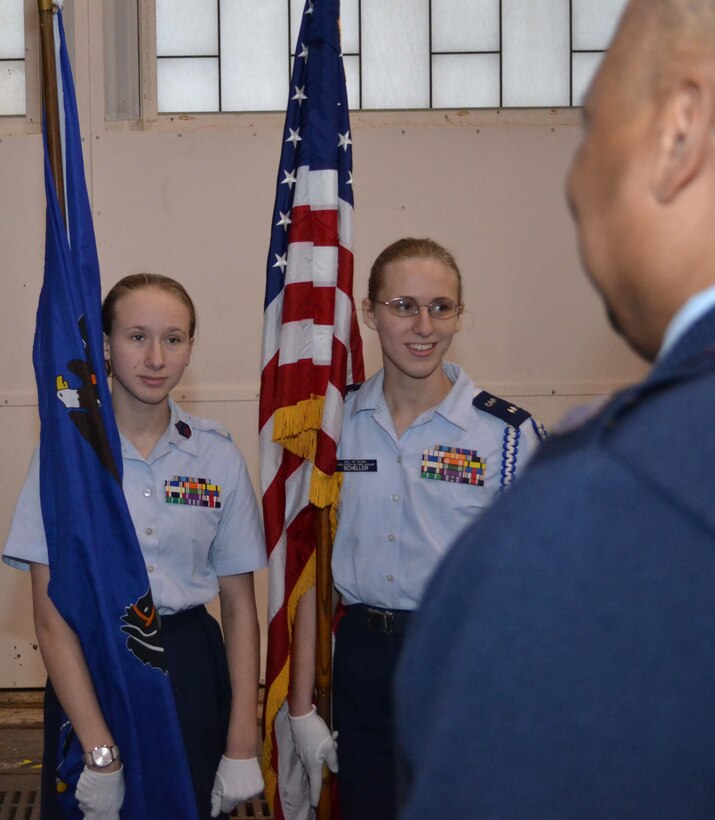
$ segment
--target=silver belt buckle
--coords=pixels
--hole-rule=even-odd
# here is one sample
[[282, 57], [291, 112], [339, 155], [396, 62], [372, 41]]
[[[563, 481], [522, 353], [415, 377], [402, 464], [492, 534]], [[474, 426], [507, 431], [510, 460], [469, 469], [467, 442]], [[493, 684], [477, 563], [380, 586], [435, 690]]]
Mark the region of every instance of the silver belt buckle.
[[378, 630], [387, 634], [393, 634], [394, 630], [394, 613], [378, 609], [369, 608], [368, 610], [371, 621], [379, 623]]

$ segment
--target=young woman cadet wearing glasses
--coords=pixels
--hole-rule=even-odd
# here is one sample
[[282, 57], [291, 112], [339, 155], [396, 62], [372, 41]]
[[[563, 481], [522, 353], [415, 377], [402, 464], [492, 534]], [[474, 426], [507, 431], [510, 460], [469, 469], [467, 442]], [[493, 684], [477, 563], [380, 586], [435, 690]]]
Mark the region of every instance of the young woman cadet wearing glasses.
[[[443, 361], [454, 335], [460, 328], [463, 309], [461, 275], [452, 254], [432, 240], [404, 238], [385, 248], [373, 265], [363, 309], [367, 326], [378, 333], [384, 368], [347, 395], [338, 456], [343, 479], [332, 563], [334, 584], [346, 609], [336, 634], [333, 680], [333, 717], [339, 736], [338, 793], [342, 820], [390, 820], [396, 816], [396, 775], [393, 750], [392, 679], [410, 616], [418, 606], [426, 583], [444, 552], [464, 527], [508, 485], [533, 453], [545, 432], [526, 411], [476, 388], [460, 366]], [[296, 748], [311, 784], [311, 802], [318, 803], [323, 760], [336, 769], [336, 747], [328, 729], [313, 709], [315, 608], [313, 594], [302, 598], [296, 622], [289, 714]]]

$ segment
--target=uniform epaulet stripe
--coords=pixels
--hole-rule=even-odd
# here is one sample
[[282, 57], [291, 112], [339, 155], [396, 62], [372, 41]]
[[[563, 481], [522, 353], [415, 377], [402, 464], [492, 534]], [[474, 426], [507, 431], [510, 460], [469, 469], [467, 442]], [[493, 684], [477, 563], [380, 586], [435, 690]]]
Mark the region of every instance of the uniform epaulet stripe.
[[479, 410], [490, 414], [515, 427], [518, 427], [532, 416], [528, 411], [513, 404], [486, 391], [482, 391], [473, 398], [473, 406]]

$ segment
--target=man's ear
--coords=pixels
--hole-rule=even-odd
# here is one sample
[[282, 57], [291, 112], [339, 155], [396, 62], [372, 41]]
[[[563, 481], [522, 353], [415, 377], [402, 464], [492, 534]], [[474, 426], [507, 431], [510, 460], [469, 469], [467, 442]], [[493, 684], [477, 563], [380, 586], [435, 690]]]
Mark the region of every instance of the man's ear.
[[375, 319], [375, 310], [374, 306], [369, 298], [364, 298], [362, 302], [362, 306], [364, 321], [367, 327], [374, 330], [377, 330]]
[[671, 94], [661, 111], [661, 130], [653, 189], [658, 202], [668, 204], [698, 176], [715, 144], [713, 128], [713, 86], [703, 77], [692, 77], [682, 81]]
[[110, 359], [109, 339], [107, 334], [103, 334], [103, 350], [104, 359], [107, 363]]

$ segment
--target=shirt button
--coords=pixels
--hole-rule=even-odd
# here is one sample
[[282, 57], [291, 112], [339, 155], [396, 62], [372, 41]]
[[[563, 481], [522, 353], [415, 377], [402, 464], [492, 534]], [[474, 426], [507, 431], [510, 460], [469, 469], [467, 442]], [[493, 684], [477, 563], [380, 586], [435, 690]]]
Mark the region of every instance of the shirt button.
[[386, 579], [388, 582], [392, 582], [394, 579], [393, 575], [389, 574], [387, 576], [386, 574]]
[[144, 496], [148, 497], [152, 494], [152, 490], [150, 488], [146, 488], [144, 491]]
[[145, 531], [145, 532], [147, 535], [151, 535], [153, 533], [153, 529], [151, 527], [147, 527]]
[[400, 464], [402, 460], [400, 455], [398, 455], [396, 461], [399, 465]]
[[398, 494], [394, 494], [391, 496], [391, 500], [394, 502], [400, 501], [399, 500], [399, 496]]
[[147, 567], [147, 571], [150, 573], [154, 571], [154, 569], [153, 565], [148, 565]]
[[388, 541], [390, 542], [394, 542], [395, 540], [395, 535], [393, 534], [389, 534], [387, 538]]

